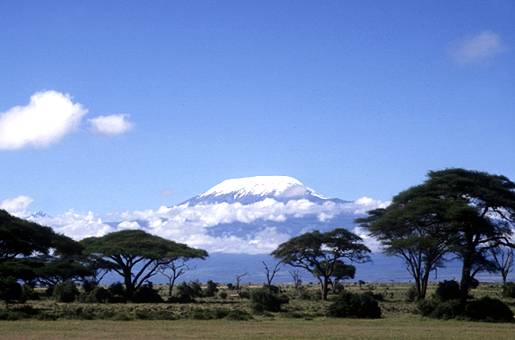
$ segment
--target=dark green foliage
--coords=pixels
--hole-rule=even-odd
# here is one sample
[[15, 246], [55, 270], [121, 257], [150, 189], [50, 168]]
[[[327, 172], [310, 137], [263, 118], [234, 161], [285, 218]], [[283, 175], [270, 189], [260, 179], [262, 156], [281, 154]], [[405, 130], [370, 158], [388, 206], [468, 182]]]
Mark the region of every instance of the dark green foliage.
[[453, 280], [444, 280], [446, 281], [439, 282], [436, 290], [435, 293], [436, 298], [440, 300], [441, 301], [446, 301], [460, 298], [460, 288], [458, 282], [457, 282]]
[[66, 281], [64, 282], [59, 284], [54, 287], [53, 290], [52, 294], [54, 298], [55, 299], [59, 302], [63, 302], [68, 303], [75, 301], [75, 300], [79, 295], [79, 291], [76, 286], [74, 282], [70, 281]]
[[84, 302], [89, 303], [103, 303], [112, 302], [113, 298], [112, 294], [111, 293], [108, 289], [101, 287], [95, 287], [95, 288], [84, 295], [83, 300]]
[[98, 286], [96, 282], [88, 280], [86, 280], [82, 283], [82, 287], [85, 293], [88, 293], [94, 290]]
[[168, 302], [188, 303], [194, 301], [195, 298], [202, 296], [202, 290], [200, 284], [197, 282], [191, 282], [189, 283], [183, 282], [176, 287], [176, 294]]
[[39, 294], [36, 292], [32, 286], [28, 284], [24, 284], [22, 287], [23, 291], [23, 300], [39, 300], [40, 298]]
[[163, 302], [163, 300], [156, 289], [154, 289], [152, 283], [148, 283], [148, 284], [143, 285], [139, 288], [136, 291], [133, 295], [131, 301], [137, 303], [158, 303]]
[[328, 307], [328, 315], [332, 317], [368, 318], [381, 318], [381, 310], [377, 301], [369, 294], [358, 294], [346, 292], [339, 295], [337, 299]]
[[[241, 290], [238, 294], [239, 297], [243, 299], [250, 299], [251, 294], [250, 293], [248, 290]], [[274, 293], [278, 293], [279, 292], [275, 292], [271, 291]]]
[[17, 282], [15, 278], [11, 277], [7, 277], [3, 278], [0, 278], [0, 299], [6, 302], [23, 301], [24, 297], [22, 286]]
[[226, 299], [228, 295], [225, 291], [221, 291], [221, 293], [220, 291], [218, 295], [221, 299], [225, 300]]
[[204, 250], [191, 248], [184, 244], [182, 244], [153, 235], [147, 233], [141, 230], [122, 230], [124, 231], [114, 232], [101, 237], [93, 237], [87, 238], [81, 241], [87, 255], [97, 257], [110, 262], [113, 270], [123, 277], [126, 291], [126, 296], [130, 298], [134, 292], [152, 277], [157, 274], [158, 269], [163, 266], [178, 259], [204, 258], [208, 256]]
[[266, 311], [271, 312], [280, 312], [282, 304], [286, 304], [289, 302], [289, 298], [285, 295], [281, 294], [271, 293], [268, 289], [264, 288], [260, 288], [252, 291], [251, 296], [251, 307], [254, 312], [262, 313]]
[[208, 282], [207, 280], [207, 285], [204, 294], [204, 296], [208, 297], [212, 297], [215, 296], [218, 291], [218, 284], [215, 282], [211, 280], [209, 280]]
[[280, 244], [278, 248], [272, 252], [272, 255], [284, 263], [295, 267], [302, 268], [309, 272], [317, 278], [321, 285], [321, 290], [322, 298], [326, 301], [328, 293], [328, 286], [337, 268], [337, 264], [343, 264], [342, 259], [346, 259], [353, 262], [361, 263], [369, 260], [368, 254], [371, 251], [362, 243], [363, 241], [360, 237], [342, 228], [337, 228], [335, 230], [323, 233], [317, 231], [309, 232], [293, 238], [286, 242]]
[[114, 296], [124, 296], [125, 294], [125, 289], [124, 285], [120, 282], [115, 282], [108, 287], [109, 292]]
[[406, 292], [406, 301], [410, 302], [414, 302], [418, 300], [418, 295], [417, 291], [416, 286], [412, 285]]
[[513, 313], [509, 307], [501, 301], [497, 299], [493, 299], [489, 297], [483, 297], [483, 298], [467, 302], [457, 299], [444, 301], [431, 299], [418, 302], [418, 311], [424, 316], [440, 319], [452, 319], [457, 318], [478, 321], [505, 322], [513, 322]]
[[457, 317], [463, 314], [463, 308], [464, 310], [463, 303], [456, 299], [454, 300], [450, 300], [440, 301], [435, 304], [434, 308], [429, 316], [439, 319], [452, 319]]
[[514, 315], [510, 308], [506, 304], [501, 301], [497, 299], [493, 299], [488, 297], [483, 297], [483, 298], [466, 303], [468, 304], [465, 307], [465, 315], [472, 320], [481, 321], [513, 322]]
[[227, 283], [227, 289], [232, 290], [236, 289], [235, 288], [233, 284], [231, 283]]
[[513, 282], [509, 282], [503, 285], [502, 294], [503, 297], [515, 298], [515, 283]]

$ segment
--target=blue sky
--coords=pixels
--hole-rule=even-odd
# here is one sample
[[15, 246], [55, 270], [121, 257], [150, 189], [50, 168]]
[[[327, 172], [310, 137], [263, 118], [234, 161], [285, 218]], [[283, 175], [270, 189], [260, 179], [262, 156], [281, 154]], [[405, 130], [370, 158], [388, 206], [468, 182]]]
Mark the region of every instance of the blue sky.
[[[34, 93], [51, 90], [71, 96], [70, 101], [89, 111], [75, 120], [74, 127], [47, 145], [30, 145], [0, 149], [0, 200], [24, 194], [35, 199], [32, 207], [53, 213], [69, 210], [105, 212], [149, 208], [178, 203], [227, 178], [260, 175], [287, 175], [296, 177], [322, 194], [351, 200], [364, 195], [387, 201], [394, 194], [421, 181], [428, 170], [456, 166], [504, 174], [515, 180], [515, 23], [514, 1], [216, 1], [84, 1], [0, 1], [0, 113], [12, 112], [14, 106], [26, 106]], [[112, 134], [96, 131], [91, 119], [122, 114], [128, 127]]]

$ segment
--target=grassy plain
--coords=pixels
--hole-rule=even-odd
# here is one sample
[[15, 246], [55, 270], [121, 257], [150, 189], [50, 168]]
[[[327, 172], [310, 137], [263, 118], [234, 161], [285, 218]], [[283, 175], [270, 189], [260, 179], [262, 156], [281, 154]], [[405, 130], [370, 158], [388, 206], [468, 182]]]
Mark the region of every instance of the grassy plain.
[[[385, 296], [385, 301], [381, 302], [383, 318], [375, 320], [351, 319], [338, 319], [325, 317], [326, 302], [313, 300], [291, 299], [289, 304], [285, 306], [284, 312], [255, 315], [249, 321], [236, 321], [225, 319], [201, 320], [206, 315], [198, 312], [224, 309], [250, 312], [248, 299], [241, 299], [233, 293], [227, 299], [214, 298], [202, 298], [191, 304], [96, 304], [74, 303], [68, 304], [56, 303], [50, 300], [31, 301], [30, 305], [36, 309], [52, 312], [60, 316], [55, 320], [22, 319], [15, 321], [0, 321], [0, 339], [187, 339], [400, 339], [515, 339], [515, 323], [493, 323], [430, 319], [414, 314], [415, 304], [404, 301], [408, 284], [377, 284], [360, 287], [354, 284], [345, 288], [352, 291], [363, 291], [372, 290]], [[500, 297], [500, 285], [483, 284], [472, 292], [478, 297], [486, 295], [493, 297]], [[175, 320], [143, 320], [146, 315], [158, 313]], [[515, 309], [515, 299], [503, 299], [513, 309]], [[87, 321], [83, 318], [94, 318]]]

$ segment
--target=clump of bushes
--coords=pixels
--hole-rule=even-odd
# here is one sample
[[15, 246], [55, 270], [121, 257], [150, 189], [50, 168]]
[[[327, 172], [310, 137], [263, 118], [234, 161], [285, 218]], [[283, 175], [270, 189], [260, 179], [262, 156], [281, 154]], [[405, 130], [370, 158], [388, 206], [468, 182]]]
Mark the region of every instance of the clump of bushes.
[[163, 302], [163, 300], [156, 289], [154, 289], [152, 283], [148, 283], [148, 284], [143, 285], [139, 288], [136, 290], [131, 299], [132, 302], [139, 303], [158, 303]]
[[56, 285], [53, 289], [52, 294], [55, 300], [59, 302], [69, 303], [75, 301], [79, 295], [79, 291], [76, 286], [74, 282], [70, 281], [66, 281]]
[[406, 292], [406, 301], [409, 302], [413, 302], [417, 301], [418, 297], [418, 293], [415, 285], [411, 285], [407, 291]]
[[283, 304], [287, 304], [289, 302], [289, 298], [285, 295], [271, 292], [268, 288], [260, 288], [252, 291], [250, 298], [251, 302], [251, 307], [253, 311], [258, 313], [262, 313], [266, 311], [271, 312], [280, 312]]
[[439, 282], [436, 290], [435, 293], [436, 298], [441, 301], [447, 301], [457, 299], [461, 298], [460, 297], [460, 288], [459, 283], [453, 280], [444, 280], [446, 281]]
[[176, 287], [176, 292], [175, 296], [171, 297], [168, 302], [185, 303], [193, 302], [196, 297], [202, 297], [202, 288], [198, 282], [192, 282], [188, 283], [184, 282]]
[[219, 298], [220, 298], [224, 300], [228, 298], [226, 297], [228, 296], [227, 292], [223, 291], [222, 291], [218, 293]]
[[108, 292], [110, 293], [110, 297], [108, 298], [108, 302], [111, 303], [124, 303], [127, 301], [126, 296], [126, 292], [125, 288], [123, 284], [119, 282], [115, 282], [108, 287]]
[[504, 303], [498, 299], [494, 299], [487, 297], [483, 297], [483, 298], [469, 302], [465, 307], [465, 315], [472, 320], [481, 321], [489, 321], [512, 322], [514, 317], [514, 315], [510, 308]]
[[381, 310], [377, 301], [372, 294], [360, 294], [345, 292], [338, 296], [338, 297], [328, 308], [327, 315], [333, 317], [342, 317], [365, 318], [381, 318]]
[[6, 277], [4, 278], [0, 278], [0, 299], [6, 302], [12, 302], [17, 301], [19, 302], [24, 301], [24, 296], [22, 286], [17, 282], [15, 278], [11, 277]]
[[513, 282], [509, 282], [503, 285], [502, 294], [503, 297], [514, 298], [515, 298], [515, 283]]

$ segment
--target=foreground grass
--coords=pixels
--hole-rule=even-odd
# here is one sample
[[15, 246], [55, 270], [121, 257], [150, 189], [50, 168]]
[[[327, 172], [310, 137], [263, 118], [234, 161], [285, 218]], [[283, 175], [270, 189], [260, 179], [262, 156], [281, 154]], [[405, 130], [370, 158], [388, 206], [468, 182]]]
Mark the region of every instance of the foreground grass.
[[458, 321], [445, 321], [425, 319], [417, 316], [401, 316], [376, 320], [330, 319], [323, 318], [311, 320], [278, 318], [274, 320], [258, 319], [251, 321], [201, 320], [141, 321], [68, 320], [48, 321], [24, 320], [12, 322], [6, 321], [0, 322], [0, 339], [150, 339], [267, 339], [377, 339], [515, 339], [515, 325]]

